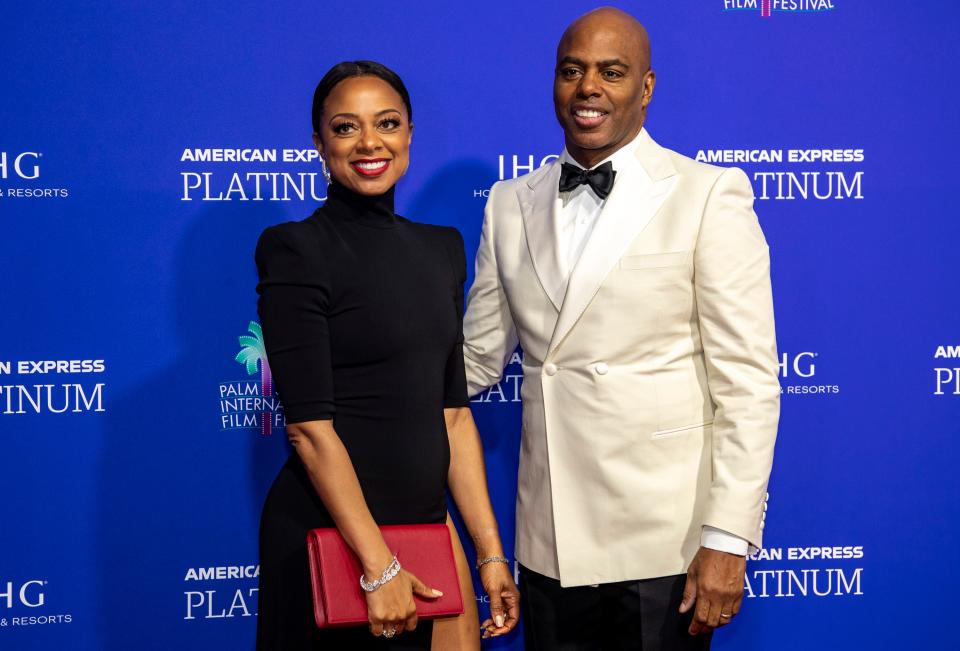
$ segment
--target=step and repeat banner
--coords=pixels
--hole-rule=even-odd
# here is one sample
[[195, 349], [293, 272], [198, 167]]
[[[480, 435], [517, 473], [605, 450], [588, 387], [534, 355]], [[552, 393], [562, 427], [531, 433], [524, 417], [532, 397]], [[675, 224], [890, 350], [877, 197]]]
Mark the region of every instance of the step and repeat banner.
[[[333, 63], [369, 57], [397, 69], [410, 88], [416, 118], [410, 170], [398, 186], [398, 212], [415, 220], [459, 227], [471, 259], [478, 244], [485, 197], [492, 182], [531, 172], [563, 149], [551, 102], [554, 50], [565, 25], [592, 5], [573, 2], [359, 3], [308, 2], [18, 3], [3, 10], [0, 121], [0, 257], [0, 650], [253, 649], [257, 613], [259, 513], [269, 485], [289, 452], [257, 321], [253, 250], [258, 235], [267, 225], [307, 217], [327, 193], [311, 141], [310, 108], [314, 85]], [[960, 534], [957, 461], [960, 456], [960, 304], [957, 298], [957, 49], [960, 6], [952, 2], [887, 0], [648, 0], [624, 3], [649, 29], [658, 81], [647, 127], [660, 144], [707, 163], [742, 167], [753, 181], [757, 211], [771, 248], [783, 398], [764, 549], [748, 560], [743, 614], [715, 636], [715, 649], [763, 650], [948, 648], [952, 643], [953, 588], [960, 578], [953, 550]], [[516, 355], [498, 385], [472, 403], [484, 442], [492, 496], [508, 551], [512, 554], [522, 372]], [[484, 643], [484, 649], [522, 649], [522, 631]]]

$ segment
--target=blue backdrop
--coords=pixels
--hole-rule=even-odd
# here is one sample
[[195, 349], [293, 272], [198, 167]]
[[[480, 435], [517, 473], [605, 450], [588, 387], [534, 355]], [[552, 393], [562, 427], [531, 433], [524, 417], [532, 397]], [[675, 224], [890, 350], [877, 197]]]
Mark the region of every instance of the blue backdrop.
[[[3, 269], [0, 335], [0, 649], [252, 649], [256, 610], [258, 517], [268, 486], [288, 451], [267, 374], [258, 362], [253, 247], [264, 226], [309, 215], [325, 194], [310, 142], [309, 110], [314, 84], [329, 66], [342, 59], [373, 58], [396, 68], [410, 86], [416, 117], [411, 169], [398, 188], [398, 210], [415, 220], [458, 226], [471, 257], [479, 240], [484, 191], [497, 179], [523, 173], [563, 147], [551, 106], [553, 51], [564, 26], [591, 6], [580, 2], [395, 3], [370, 5], [323, 3], [35, 3], [5, 7], [0, 29], [3, 56], [0, 113], [0, 219]], [[744, 614], [716, 636], [716, 649], [946, 648], [952, 644], [952, 589], [960, 577], [950, 549], [960, 534], [956, 458], [960, 448], [960, 310], [956, 301], [957, 83], [958, 4], [887, 0], [650, 0], [625, 4], [651, 31], [658, 82], [647, 128], [656, 140], [680, 153], [744, 167], [754, 182], [757, 212], [770, 243], [784, 394], [764, 551], [749, 563]], [[490, 486], [505, 541], [511, 553], [519, 423], [518, 364], [513, 364], [499, 387], [473, 404], [489, 463]], [[522, 632], [484, 645], [491, 649], [520, 649]]]

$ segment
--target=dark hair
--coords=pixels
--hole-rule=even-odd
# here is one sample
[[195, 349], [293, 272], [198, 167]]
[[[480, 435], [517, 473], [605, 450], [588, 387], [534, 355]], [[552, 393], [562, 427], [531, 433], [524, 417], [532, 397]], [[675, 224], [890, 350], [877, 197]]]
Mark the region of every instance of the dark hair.
[[314, 133], [319, 133], [320, 118], [325, 100], [336, 85], [347, 78], [362, 76], [375, 76], [388, 83], [400, 96], [407, 110], [408, 120], [412, 122], [412, 109], [409, 94], [401, 78], [392, 70], [382, 64], [372, 61], [361, 60], [341, 62], [335, 65], [325, 74], [316, 87], [313, 99], [312, 110], [312, 124]]

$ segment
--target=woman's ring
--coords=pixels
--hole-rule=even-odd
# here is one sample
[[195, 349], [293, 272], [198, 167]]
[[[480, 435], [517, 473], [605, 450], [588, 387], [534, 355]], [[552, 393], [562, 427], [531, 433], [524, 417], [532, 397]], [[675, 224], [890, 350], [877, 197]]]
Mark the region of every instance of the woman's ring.
[[391, 638], [395, 635], [396, 631], [396, 628], [391, 628], [387, 629], [384, 629], [382, 635], [386, 638]]
[[729, 619], [733, 616], [731, 614], [721, 613], [720, 612], [720, 617], [723, 618]]

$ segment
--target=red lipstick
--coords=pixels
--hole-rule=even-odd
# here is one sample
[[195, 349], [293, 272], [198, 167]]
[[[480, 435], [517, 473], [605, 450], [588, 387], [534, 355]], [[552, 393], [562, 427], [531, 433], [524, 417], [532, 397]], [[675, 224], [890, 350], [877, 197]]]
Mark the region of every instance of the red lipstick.
[[390, 164], [390, 159], [382, 158], [375, 159], [363, 159], [352, 161], [350, 164], [357, 173], [366, 177], [376, 177], [382, 175], [388, 168]]

